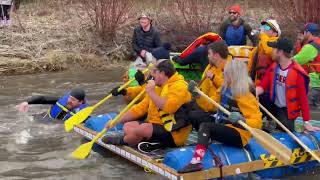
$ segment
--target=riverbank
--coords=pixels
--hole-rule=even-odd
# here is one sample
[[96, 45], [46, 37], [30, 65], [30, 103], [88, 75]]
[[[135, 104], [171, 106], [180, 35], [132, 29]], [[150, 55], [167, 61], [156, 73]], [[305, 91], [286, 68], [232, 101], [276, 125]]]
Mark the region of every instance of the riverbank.
[[[32, 1], [23, 1], [18, 11], [12, 14], [12, 25], [0, 27], [0, 75], [10, 75], [69, 70], [89, 69], [98, 70], [108, 70], [109, 66], [123, 67], [128, 66], [131, 53], [131, 38], [134, 27], [138, 24], [137, 19], [141, 12], [150, 12], [154, 25], [159, 29], [163, 42], [171, 42], [173, 51], [180, 51], [187, 47], [195, 38], [209, 31], [217, 32], [218, 27], [223, 19], [228, 15], [226, 9], [231, 3], [240, 4], [244, 10], [243, 18], [254, 28], [259, 27], [260, 21], [266, 18], [278, 18], [280, 23], [286, 26], [282, 28], [284, 33], [294, 35], [294, 26], [289, 18], [285, 19], [276, 11], [272, 5], [266, 2], [242, 0], [230, 1], [197, 1], [197, 5], [191, 0], [180, 0], [168, 1], [160, 0], [152, 1], [144, 0], [140, 1], [136, 0], [120, 1], [109, 0], [103, 1], [107, 5], [114, 2], [115, 12], [104, 10], [109, 8], [101, 8], [99, 12], [94, 10], [92, 6], [93, 1], [83, 1], [61, 0], [57, 1], [43, 0], [34, 0]], [[113, 20], [119, 17], [119, 23]], [[109, 26], [115, 26], [111, 31]], [[99, 17], [105, 12], [105, 16]], [[288, 32], [287, 28], [293, 31]]]

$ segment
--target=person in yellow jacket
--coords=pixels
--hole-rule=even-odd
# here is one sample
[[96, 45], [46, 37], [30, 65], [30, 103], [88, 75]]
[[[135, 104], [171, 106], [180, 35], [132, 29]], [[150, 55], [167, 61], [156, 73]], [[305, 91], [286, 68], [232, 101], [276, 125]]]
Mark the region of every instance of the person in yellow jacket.
[[[138, 86], [129, 87], [120, 91], [118, 91], [119, 86], [115, 87], [111, 92], [113, 96], [117, 96], [122, 95], [127, 102], [129, 102], [135, 98], [146, 86], [145, 82], [151, 79], [152, 78], [152, 74], [148, 72], [144, 75], [141, 70], [137, 70], [134, 77], [137, 82], [138, 82]], [[164, 59], [170, 59], [170, 54], [169, 50], [171, 49], [171, 44], [169, 43], [164, 43], [163, 46], [154, 49], [151, 53], [147, 53], [147, 62], [149, 62], [149, 67], [150, 65], [151, 64], [155, 64], [157, 60]], [[142, 96], [141, 100], [145, 97], [143, 96]]]
[[253, 53], [252, 51], [252, 59], [249, 66], [251, 69], [251, 78], [254, 79], [257, 86], [268, 68], [274, 61], [272, 58], [272, 48], [271, 48], [266, 44], [269, 42], [274, 42], [278, 40], [278, 39], [281, 35], [281, 30], [279, 25], [276, 20], [270, 19], [269, 20], [263, 21], [261, 23], [259, 38], [259, 42], [258, 47]]
[[[228, 53], [229, 55], [228, 47], [225, 41], [221, 40], [222, 41], [217, 41], [212, 43], [208, 45], [208, 55], [209, 63], [205, 70], [203, 74], [202, 81], [201, 79], [199, 87], [201, 91], [202, 91], [210, 97], [214, 95], [218, 89], [222, 86], [223, 82], [223, 70], [224, 66], [228, 59]], [[199, 96], [196, 96], [194, 101], [188, 104], [186, 108], [186, 115], [188, 119], [192, 124], [194, 129], [198, 130], [201, 123], [204, 122], [211, 121], [211, 118], [208, 119], [208, 115], [213, 113], [216, 109], [214, 105], [213, 105], [204, 98]]]
[[[184, 173], [202, 170], [203, 167], [201, 162], [211, 140], [215, 140], [230, 146], [243, 147], [248, 143], [252, 135], [240, 125], [239, 126], [238, 121], [245, 121], [250, 127], [257, 128], [262, 128], [262, 114], [259, 110], [259, 105], [257, 100], [251, 92], [253, 88], [253, 83], [247, 72], [247, 67], [243, 62], [237, 61], [228, 61], [224, 69], [224, 85], [217, 91], [216, 95], [211, 97], [213, 99], [221, 104], [226, 109], [231, 112], [229, 117], [219, 110], [215, 115], [210, 115], [212, 122], [206, 122], [201, 124], [198, 134], [198, 142], [192, 159], [190, 163], [177, 172]], [[196, 84], [189, 82], [189, 90], [193, 93]]]
[[[124, 144], [135, 145], [139, 144], [138, 147], [142, 152], [149, 152], [160, 147], [174, 147], [184, 145], [192, 128], [189, 122], [184, 120], [184, 116], [176, 116], [178, 113], [181, 106], [191, 100], [191, 94], [189, 93], [187, 84], [182, 75], [178, 74], [170, 60], [159, 60], [152, 72], [154, 80], [149, 80], [146, 86], [146, 96], [141, 102], [135, 105], [119, 119], [120, 122], [125, 123], [123, 128], [124, 130], [124, 134], [105, 135], [102, 140], [106, 143], [113, 144]], [[145, 115], [147, 115], [146, 121], [136, 121]], [[107, 128], [112, 125], [106, 124]], [[149, 141], [147, 142], [141, 142], [143, 141]]]

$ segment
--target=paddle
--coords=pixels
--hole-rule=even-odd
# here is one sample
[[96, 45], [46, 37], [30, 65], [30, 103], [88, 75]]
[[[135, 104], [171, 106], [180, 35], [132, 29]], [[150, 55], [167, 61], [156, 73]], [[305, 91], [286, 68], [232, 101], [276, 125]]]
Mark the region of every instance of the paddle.
[[320, 162], [320, 158], [308, 147], [299, 139], [288, 129], [275, 117], [261, 104], [259, 103], [260, 108], [262, 108], [262, 110], [266, 112], [276, 123], [292, 137], [295, 141], [309, 153], [310, 153], [312, 157], [313, 157], [319, 162]]
[[[73, 128], [74, 125], [77, 125], [81, 123], [86, 119], [88, 118], [88, 117], [93, 111], [96, 108], [107, 101], [108, 99], [112, 97], [112, 94], [109, 94], [108, 96], [103, 99], [93, 106], [90, 106], [81, 110], [71, 117], [65, 121], [64, 126], [65, 124], [65, 130], [66, 132], [70, 132]], [[120, 87], [119, 87], [118, 91], [120, 91], [128, 86], [129, 84], [135, 80], [136, 79], [132, 79], [130, 80]], [[153, 65], [149, 65], [149, 67], [142, 72], [144, 73], [148, 72], [150, 68]]]
[[[272, 136], [265, 132], [259, 129], [253, 128], [249, 126], [244, 122], [242, 121], [238, 121], [238, 123], [251, 133], [253, 137], [257, 140], [257, 142], [261, 145], [272, 154], [276, 156], [279, 160], [286, 164], [290, 163], [291, 154], [292, 154], [291, 150], [272, 137]], [[198, 93], [221, 110], [224, 114], [230, 115], [230, 112], [213, 100], [196, 87], [195, 87], [194, 91]]]
[[[99, 138], [105, 134], [108, 130], [107, 128], [104, 128], [101, 132], [96, 135], [90, 142], [83, 144], [77, 149], [72, 153], [72, 157], [76, 158], [77, 159], [85, 159], [89, 154], [91, 150], [93, 145]], [[145, 90], [143, 90], [120, 112], [111, 122], [111, 125], [114, 126], [117, 122], [129, 108], [131, 108], [142, 96], [145, 92]]]

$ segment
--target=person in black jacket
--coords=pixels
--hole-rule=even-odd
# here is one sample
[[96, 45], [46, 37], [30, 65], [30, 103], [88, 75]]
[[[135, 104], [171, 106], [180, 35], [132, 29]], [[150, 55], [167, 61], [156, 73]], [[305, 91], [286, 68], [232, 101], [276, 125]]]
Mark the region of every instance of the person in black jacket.
[[225, 40], [228, 46], [237, 45], [246, 45], [246, 37], [248, 36], [251, 41], [253, 46], [257, 46], [258, 42], [258, 37], [253, 34], [255, 33], [252, 33], [252, 29], [250, 25], [245, 22], [241, 17], [241, 10], [239, 5], [234, 5], [229, 8], [229, 14], [230, 14], [229, 18], [224, 21], [221, 25], [219, 30], [219, 34], [221, 38]]
[[162, 45], [159, 32], [158, 31], [153, 25], [152, 27], [152, 21], [149, 15], [145, 14], [142, 14], [139, 18], [139, 20], [140, 26], [136, 27], [134, 30], [132, 41], [132, 45], [134, 50], [138, 56], [139, 56], [143, 59], [145, 59], [147, 51], [151, 53], [154, 49], [159, 47]]
[[21, 112], [27, 112], [31, 104], [46, 104], [51, 105], [48, 111], [49, 118], [50, 117], [54, 119], [66, 120], [79, 111], [84, 108], [88, 106], [86, 103], [85, 96], [85, 92], [83, 89], [77, 88], [75, 89], [70, 90], [72, 91], [66, 93], [65, 95], [61, 97], [43, 96], [33, 96], [28, 100], [17, 105], [16, 108]]

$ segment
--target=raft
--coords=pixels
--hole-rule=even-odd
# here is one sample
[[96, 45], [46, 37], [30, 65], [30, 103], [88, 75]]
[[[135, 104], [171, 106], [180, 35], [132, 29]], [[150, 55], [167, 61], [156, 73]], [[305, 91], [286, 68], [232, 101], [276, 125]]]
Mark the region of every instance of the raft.
[[[144, 168], [148, 172], [152, 172], [164, 177], [175, 180], [181, 179], [211, 179], [215, 178], [234, 179], [240, 179], [243, 177], [247, 178], [253, 176], [261, 178], [277, 178], [304, 173], [309, 170], [313, 169], [319, 165], [310, 155], [300, 148], [298, 144], [286, 133], [273, 133], [272, 136], [291, 149], [293, 153], [290, 166], [286, 166], [262, 147], [252, 138], [249, 144], [243, 148], [238, 148], [232, 147], [216, 142], [212, 143], [210, 146], [212, 150], [222, 163], [221, 167], [213, 160], [211, 151], [207, 151], [203, 159], [204, 170], [191, 173], [179, 174], [177, 171], [186, 165], [191, 159], [194, 152], [197, 137], [196, 132], [191, 132], [186, 146], [178, 148], [161, 150], [152, 153], [144, 154], [135, 148], [127, 146], [117, 146], [103, 143], [100, 138], [97, 142], [100, 146]], [[319, 156], [320, 154], [320, 132], [316, 132], [305, 134], [295, 132], [296, 136]], [[98, 129], [104, 126], [100, 123], [96, 123], [96, 127], [91, 126], [91, 129], [87, 127], [87, 121], [86, 124], [78, 125], [74, 127], [74, 131], [91, 141], [98, 132], [92, 129]], [[320, 127], [320, 122], [312, 120], [313, 125]], [[296, 126], [301, 126], [302, 121], [300, 119], [296, 121]], [[112, 118], [103, 118], [105, 123]], [[119, 125], [116, 131], [121, 131], [121, 125]], [[116, 133], [114, 131], [107, 133]], [[95, 120], [90, 120], [94, 122]]]

